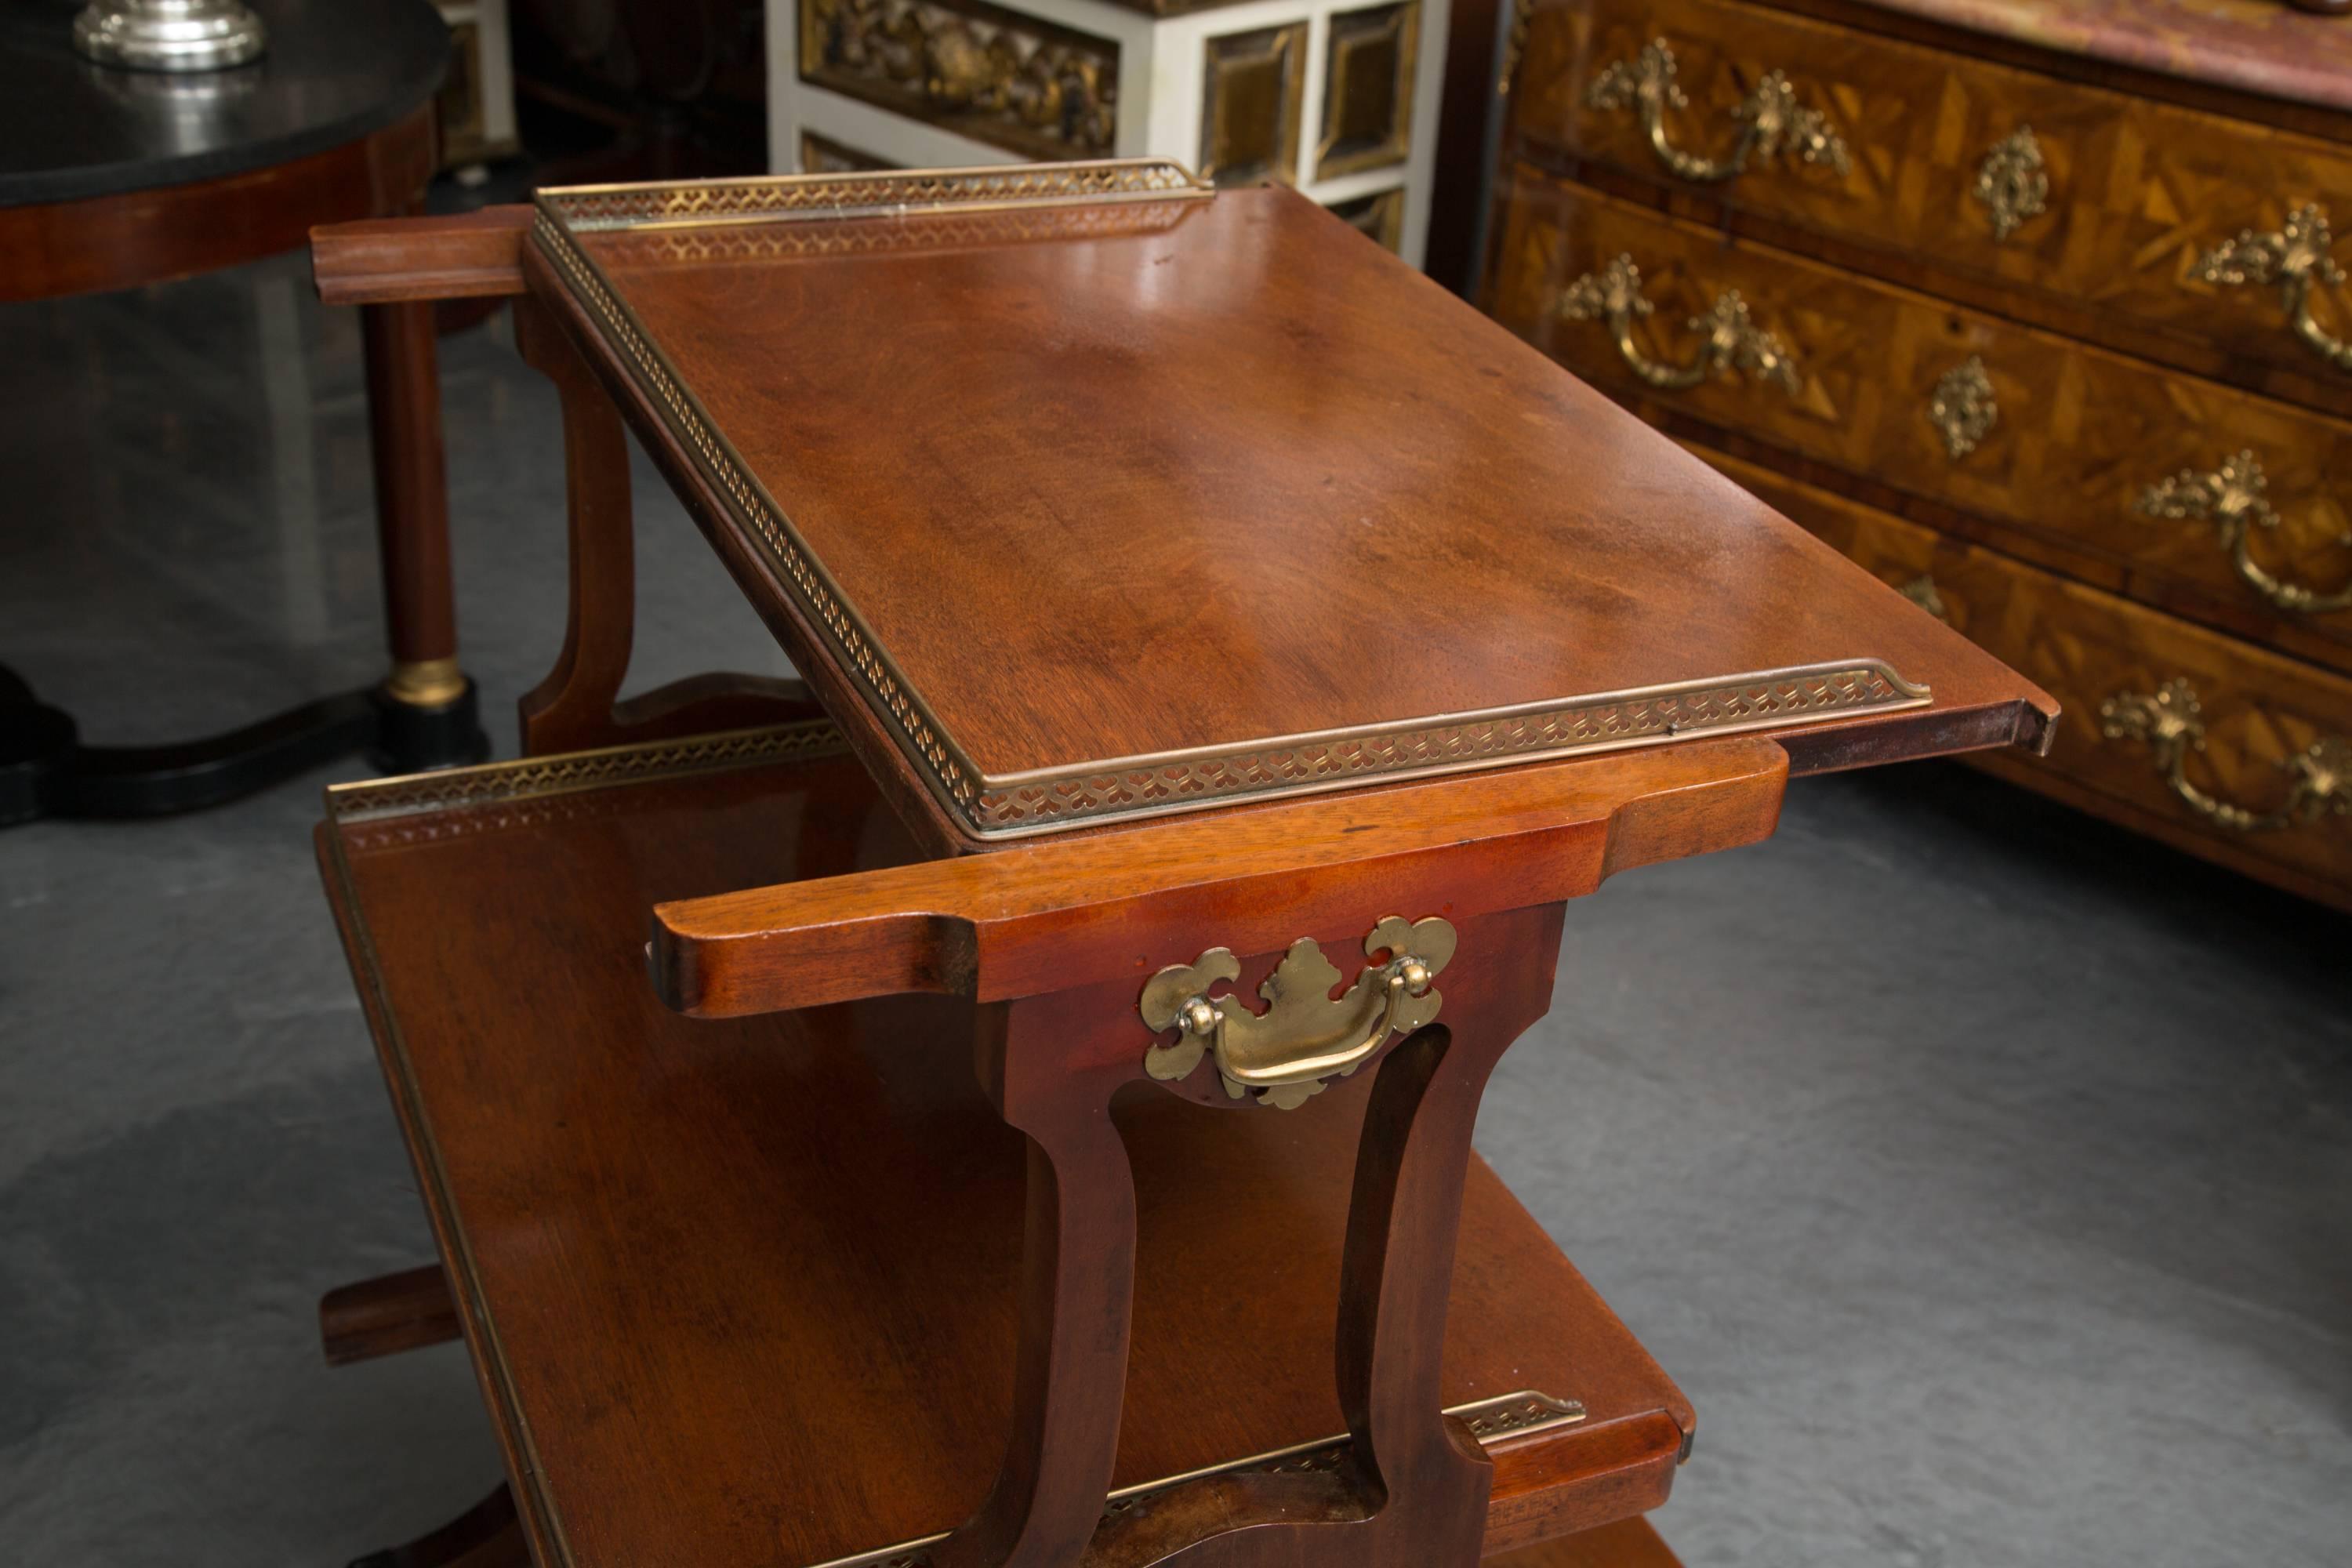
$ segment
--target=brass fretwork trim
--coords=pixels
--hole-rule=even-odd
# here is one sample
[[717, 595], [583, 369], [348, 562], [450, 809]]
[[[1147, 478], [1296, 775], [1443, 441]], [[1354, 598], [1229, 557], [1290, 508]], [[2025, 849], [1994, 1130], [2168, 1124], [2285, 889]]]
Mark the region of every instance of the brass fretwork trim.
[[[1492, 1446], [1582, 1422], [1588, 1414], [1581, 1403], [1532, 1391], [1520, 1392], [1448, 1408], [1444, 1414], [1462, 1420], [1482, 1445]], [[1106, 1502], [1106, 1517], [1124, 1512], [1150, 1497], [1201, 1479], [1244, 1471], [1286, 1469], [1333, 1470], [1351, 1447], [1351, 1438], [1342, 1436], [1316, 1440], [1132, 1486], [1111, 1493]], [[948, 1538], [947, 1531], [867, 1552], [831, 1560], [812, 1568], [929, 1568], [932, 1548]]]
[[635, 228], [901, 216], [940, 209], [962, 211], [1211, 197], [1214, 188], [1172, 159], [1134, 158], [1074, 163], [930, 170], [884, 170], [634, 184], [586, 185], [541, 189], [534, 205], [574, 233]]
[[818, 720], [783, 725], [719, 732], [680, 740], [643, 742], [332, 785], [325, 793], [331, 818], [348, 823], [579, 793], [729, 769], [837, 754], [847, 749], [840, 731], [830, 720]]
[[1906, 680], [1880, 660], [1865, 659], [1659, 686], [1589, 697], [1275, 739], [1230, 749], [1199, 749], [982, 780], [977, 815], [982, 837], [1013, 837], [1101, 817], [1141, 817], [1234, 803], [1255, 795], [1298, 795], [1354, 787], [1369, 780], [1418, 779], [1513, 763], [1617, 751], [1698, 735], [1729, 734], [1927, 706], [1930, 691]]
[[598, 258], [608, 267], [628, 268], [679, 262], [720, 262], [902, 252], [944, 253], [966, 248], [1166, 233], [1194, 216], [1202, 208], [1190, 201], [1033, 208], [945, 209], [911, 214], [902, 222], [831, 221], [648, 228], [604, 234], [597, 240]]
[[[656, 415], [693, 458], [740, 531], [764, 547], [775, 574], [833, 657], [863, 685], [918, 776], [963, 829], [981, 840], [1007, 840], [1108, 819], [1126, 821], [1224, 805], [1256, 796], [1298, 795], [1653, 744], [1699, 734], [1731, 734], [1927, 706], [1931, 694], [1877, 658], [1856, 658], [1192, 749], [1081, 762], [1001, 775], [984, 775], [941, 724], [584, 248], [574, 230], [677, 226], [791, 218], [887, 218], [942, 210], [1213, 196], [1208, 184], [1168, 161], [1130, 160], [1108, 163], [711, 182], [684, 185], [579, 187], [539, 192], [532, 239], [579, 304], [593, 320]], [[884, 185], [905, 192], [905, 201], [884, 201], [876, 191]]]

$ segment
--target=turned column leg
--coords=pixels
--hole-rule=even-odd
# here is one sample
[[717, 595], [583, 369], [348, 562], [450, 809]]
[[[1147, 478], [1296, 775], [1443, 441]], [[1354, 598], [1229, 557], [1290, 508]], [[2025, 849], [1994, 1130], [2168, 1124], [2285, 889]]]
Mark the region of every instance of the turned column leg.
[[479, 761], [488, 748], [478, 723], [476, 689], [458, 664], [434, 314], [429, 301], [362, 307], [379, 532], [392, 669], [377, 694], [380, 722], [376, 761], [398, 772]]

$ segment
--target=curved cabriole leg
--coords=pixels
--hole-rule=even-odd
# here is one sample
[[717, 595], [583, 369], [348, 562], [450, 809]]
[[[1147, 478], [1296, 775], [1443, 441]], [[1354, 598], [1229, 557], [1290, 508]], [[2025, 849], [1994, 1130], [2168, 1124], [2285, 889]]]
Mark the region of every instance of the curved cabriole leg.
[[1108, 1113], [1111, 1095], [1134, 1075], [1140, 1055], [1133, 1015], [1106, 1010], [1107, 988], [1098, 987], [982, 1009], [976, 1065], [1006, 1121], [1028, 1135], [1027, 1194], [1011, 1439], [997, 1480], [978, 1513], [936, 1550], [935, 1568], [1067, 1568], [1082, 1560], [1110, 1489], [1126, 1378], [1136, 1233], [1135, 1187], [1124, 1143]]

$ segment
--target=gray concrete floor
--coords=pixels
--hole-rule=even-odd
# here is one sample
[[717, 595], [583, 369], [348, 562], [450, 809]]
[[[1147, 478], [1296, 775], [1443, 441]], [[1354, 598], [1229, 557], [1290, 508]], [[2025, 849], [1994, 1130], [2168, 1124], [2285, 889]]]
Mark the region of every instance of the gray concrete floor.
[[[1956, 768], [1923, 767], [1799, 785], [1778, 838], [1756, 849], [1629, 875], [1572, 910], [1553, 1014], [1507, 1060], [1482, 1119], [1480, 1146], [1694, 1398], [1702, 1436], [1660, 1524], [1690, 1563], [1853, 1567], [2352, 1564], [2352, 921], [2230, 879]], [[135, 825], [40, 824], [0, 837], [0, 1561], [34, 1564], [327, 1564], [423, 1531], [484, 1491], [498, 1463], [466, 1364], [451, 1347], [331, 1373], [319, 1363], [311, 1313], [322, 1289], [429, 1257], [429, 1240], [309, 855], [319, 786], [354, 764], [202, 816]], [[314, 306], [294, 260], [143, 294], [0, 311], [0, 657], [103, 742], [159, 741], [224, 727], [378, 673], [381, 638], [355, 322]], [[562, 606], [560, 472], [553, 401], [496, 335], [478, 329], [444, 343], [463, 633], [500, 752], [513, 752], [512, 702], [553, 657]], [[714, 666], [780, 671], [774, 649], [649, 471], [641, 468], [642, 685]]]

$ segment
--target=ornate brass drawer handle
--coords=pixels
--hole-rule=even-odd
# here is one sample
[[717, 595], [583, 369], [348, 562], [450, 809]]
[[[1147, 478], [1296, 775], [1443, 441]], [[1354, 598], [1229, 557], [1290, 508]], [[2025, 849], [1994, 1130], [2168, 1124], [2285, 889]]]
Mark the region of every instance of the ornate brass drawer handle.
[[2045, 212], [2049, 183], [2040, 146], [2029, 124], [2021, 126], [1991, 147], [1981, 161], [1973, 188], [1974, 196], [1988, 208], [1996, 241], [2003, 241], [2024, 222]]
[[[2268, 481], [2255, 453], [2244, 449], [2209, 472], [2187, 470], [2147, 488], [2137, 500], [2139, 512], [2169, 520], [2211, 521], [2221, 546], [2230, 552], [2233, 567], [2242, 579], [2273, 604], [2292, 612], [2326, 614], [2352, 607], [2352, 581], [2332, 592], [2323, 592], [2280, 579], [2252, 558], [2250, 542], [2254, 528], [2276, 530], [2282, 520], [2264, 497]], [[2339, 542], [2352, 547], [2352, 531]]]
[[1931, 574], [1924, 573], [1895, 586], [1905, 597], [1940, 621], [1949, 622], [1949, 610]]
[[1341, 976], [1310, 938], [1296, 942], [1258, 991], [1269, 1005], [1264, 1014], [1252, 1013], [1230, 994], [1212, 999], [1211, 987], [1237, 979], [1240, 965], [1228, 948], [1206, 950], [1192, 964], [1165, 967], [1146, 984], [1138, 1007], [1144, 1021], [1153, 1031], [1179, 1030], [1175, 1043], [1150, 1047], [1143, 1065], [1150, 1078], [1174, 1082], [1191, 1075], [1205, 1052], [1212, 1053], [1229, 1098], [1255, 1095], [1259, 1103], [1292, 1110], [1322, 1090], [1330, 1077], [1352, 1074], [1393, 1034], [1410, 1033], [1435, 1019], [1443, 999], [1431, 982], [1454, 955], [1457, 935], [1446, 921], [1433, 917], [1413, 923], [1391, 915], [1381, 920], [1363, 942], [1367, 959], [1389, 952], [1388, 961], [1367, 966], [1339, 1002], [1328, 998]]
[[1581, 276], [1563, 293], [1558, 310], [1567, 321], [1605, 321], [1626, 363], [1646, 384], [1670, 391], [1698, 386], [1711, 373], [1744, 373], [1774, 382], [1793, 396], [1800, 390], [1800, 381], [1790, 352], [1775, 334], [1752, 324], [1747, 305], [1735, 289], [1718, 295], [1707, 314], [1689, 319], [1690, 329], [1706, 335], [1696, 362], [1677, 367], [1651, 359], [1634, 340], [1633, 323], [1653, 314], [1655, 306], [1643, 296], [1639, 270], [1630, 256], [1621, 255], [1599, 273]]
[[1927, 417], [1942, 439], [1949, 458], [1956, 461], [1972, 452], [1998, 424], [1999, 412], [1995, 391], [1981, 356], [1972, 355], [1939, 378], [1928, 403]]
[[1829, 166], [1843, 177], [1851, 169], [1849, 150], [1822, 112], [1798, 104], [1794, 88], [1781, 70], [1769, 70], [1733, 111], [1743, 127], [1729, 154], [1715, 161], [1673, 147], [1664, 120], [1667, 110], [1687, 107], [1687, 99], [1675, 81], [1677, 65], [1670, 45], [1662, 37], [1646, 46], [1635, 58], [1609, 64], [1587, 88], [1587, 106], [1598, 110], [1634, 109], [1658, 158], [1679, 178], [1709, 183], [1727, 181], [1744, 171], [1752, 157], [1769, 161], [1789, 147], [1806, 163]]
[[2280, 229], [2265, 233], [2244, 229], [2233, 241], [2215, 247], [2201, 258], [2191, 275], [2200, 281], [2231, 286], [2275, 284], [2294, 335], [2336, 367], [2352, 372], [2352, 344], [2330, 333], [2314, 316], [2310, 303], [2315, 287], [2340, 285], [2346, 276], [2331, 258], [2332, 238], [2326, 209], [2313, 202], [2293, 212]]
[[2228, 830], [2248, 832], [2318, 823], [2326, 815], [2352, 816], [2352, 740], [2323, 735], [2304, 751], [2277, 763], [2292, 782], [2286, 799], [2275, 809], [2262, 813], [2221, 799], [2197, 785], [2185, 773], [2188, 753], [2205, 750], [2205, 731], [2199, 696], [2188, 680], [2175, 677], [2153, 693], [2118, 693], [2101, 704], [2102, 733], [2110, 740], [2137, 740], [2151, 747], [2155, 767], [2176, 795], [2200, 816]]

